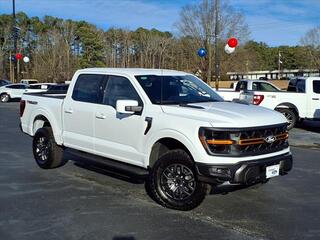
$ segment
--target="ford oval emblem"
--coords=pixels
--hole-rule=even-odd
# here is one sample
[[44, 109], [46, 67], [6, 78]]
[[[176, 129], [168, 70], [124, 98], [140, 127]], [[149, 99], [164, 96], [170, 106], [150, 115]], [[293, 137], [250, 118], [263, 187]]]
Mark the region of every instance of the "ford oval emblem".
[[271, 135], [269, 136], [264, 139], [266, 143], [269, 143], [270, 144], [276, 141], [276, 137]]

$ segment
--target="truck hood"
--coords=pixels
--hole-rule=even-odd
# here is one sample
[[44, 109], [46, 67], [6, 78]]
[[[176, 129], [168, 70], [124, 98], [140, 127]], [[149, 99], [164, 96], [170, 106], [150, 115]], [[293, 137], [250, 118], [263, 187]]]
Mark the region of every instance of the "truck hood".
[[281, 114], [275, 111], [266, 108], [253, 105], [249, 105], [237, 103], [229, 102], [206, 102], [204, 103], [193, 103], [188, 105], [193, 106], [202, 107], [200, 108], [195, 108], [186, 106], [172, 105], [162, 105], [163, 112], [167, 114], [185, 118], [208, 122], [214, 127], [229, 128], [234, 128], [255, 127], [271, 125], [278, 124], [286, 122], [286, 118]]

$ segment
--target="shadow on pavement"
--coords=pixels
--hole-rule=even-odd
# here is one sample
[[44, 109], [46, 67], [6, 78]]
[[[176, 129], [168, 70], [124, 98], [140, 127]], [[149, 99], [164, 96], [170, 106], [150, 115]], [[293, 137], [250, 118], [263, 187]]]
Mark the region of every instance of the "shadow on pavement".
[[81, 168], [101, 174], [114, 178], [131, 183], [136, 184], [143, 184], [145, 181], [145, 177], [132, 174], [126, 172], [122, 172], [118, 170], [104, 166], [99, 166], [91, 163], [80, 161], [82, 162], [78, 161], [73, 163], [75, 164], [74, 165]]
[[297, 124], [296, 128], [299, 129], [313, 132], [317, 133], [320, 133], [320, 121], [313, 121], [309, 120], [305, 120], [302, 122]]
[[220, 194], [224, 195], [229, 193], [243, 189], [252, 188], [257, 188], [262, 185], [266, 183], [267, 182], [259, 182], [248, 186], [244, 185], [232, 184], [227, 184], [219, 185], [215, 187], [212, 187], [211, 192], [210, 190], [210, 195], [215, 195]]
[[113, 240], [136, 240], [136, 238], [131, 236], [116, 236], [111, 239]]
[[[89, 161], [88, 162], [85, 160], [81, 159], [81, 161], [75, 161], [74, 164], [77, 167], [110, 177], [130, 183], [135, 184], [144, 184], [145, 189], [150, 198], [156, 201], [151, 193], [151, 189], [149, 188], [149, 184], [147, 184], [146, 178], [148, 177], [144, 176], [140, 176], [117, 170], [119, 169], [114, 169], [107, 166], [105, 166], [93, 164]], [[224, 184], [216, 186], [211, 186], [211, 190], [209, 194], [211, 195], [215, 195], [219, 194], [223, 195], [246, 188], [249, 186], [233, 184]], [[259, 182], [250, 186], [249, 187], [258, 187], [264, 183]]]

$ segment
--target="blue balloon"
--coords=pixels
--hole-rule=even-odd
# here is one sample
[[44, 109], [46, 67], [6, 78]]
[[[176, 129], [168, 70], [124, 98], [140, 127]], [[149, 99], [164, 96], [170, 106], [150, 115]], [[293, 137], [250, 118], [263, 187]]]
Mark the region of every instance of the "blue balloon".
[[16, 56], [15, 55], [11, 55], [10, 59], [12, 62], [16, 62]]
[[207, 53], [206, 49], [202, 48], [201, 47], [198, 51], [198, 55], [201, 57], [205, 57], [207, 54]]

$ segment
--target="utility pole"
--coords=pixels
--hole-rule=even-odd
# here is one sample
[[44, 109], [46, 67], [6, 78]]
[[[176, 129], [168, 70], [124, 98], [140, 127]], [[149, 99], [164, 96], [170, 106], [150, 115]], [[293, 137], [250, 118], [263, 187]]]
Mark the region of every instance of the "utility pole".
[[210, 15], [209, 10], [209, 1], [205, 1], [205, 5], [206, 13], [208, 18], [206, 23], [206, 27], [207, 37], [206, 42], [207, 46], [206, 47], [208, 55], [208, 61], [207, 78], [207, 83], [210, 84], [212, 79], [212, 42], [212, 27], [209, 15]]
[[278, 55], [278, 81], [281, 77], [281, 63], [282, 65], [281, 57], [281, 53], [279, 50]]
[[[15, 57], [17, 53], [17, 39], [18, 37], [16, 33], [16, 21], [15, 4], [15, 0], [12, 1], [13, 7], [13, 28], [12, 28], [14, 44], [14, 51], [13, 53]], [[17, 78], [17, 82], [18, 80], [18, 75], [19, 73], [17, 71], [17, 58], [14, 62], [13, 67], [13, 84], [15, 81], [15, 75]]]
[[10, 49], [9, 54], [9, 61], [10, 65], [9, 63], [10, 69], [10, 81], [13, 82], [14, 82], [14, 78], [12, 68], [12, 53]]
[[220, 56], [218, 48], [219, 30], [219, 0], [215, 0], [215, 86], [217, 91], [219, 87], [220, 75]]

